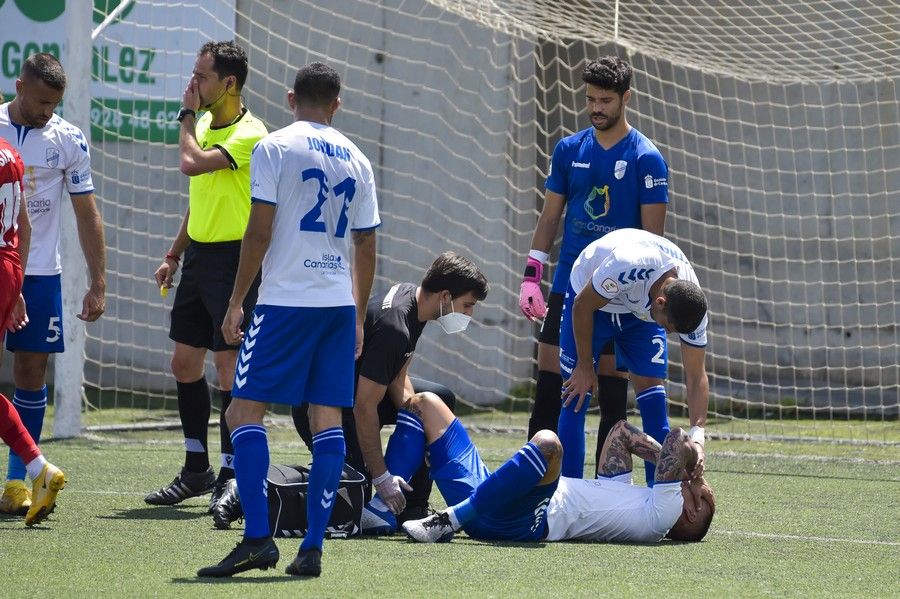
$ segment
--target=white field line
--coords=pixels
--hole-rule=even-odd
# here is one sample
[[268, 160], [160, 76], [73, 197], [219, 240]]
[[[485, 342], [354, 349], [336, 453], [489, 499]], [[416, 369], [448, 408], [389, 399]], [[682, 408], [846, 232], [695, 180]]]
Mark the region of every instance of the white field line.
[[729, 450], [727, 451], [712, 451], [707, 453], [707, 458], [714, 458], [721, 457], [739, 459], [777, 459], [789, 461], [799, 461], [844, 464], [888, 466], [895, 466], [900, 467], [900, 461], [894, 460], [878, 460], [854, 457], [826, 456], [799, 454], [767, 453], [754, 453], [734, 451]]
[[900, 547], [900, 542], [855, 539], [798, 535], [763, 533], [748, 531], [721, 530], [713, 528], [710, 532], [712, 534], [773, 539], [782, 540], [803, 541], [821, 543], [846, 543], [868, 545], [876, 545]]

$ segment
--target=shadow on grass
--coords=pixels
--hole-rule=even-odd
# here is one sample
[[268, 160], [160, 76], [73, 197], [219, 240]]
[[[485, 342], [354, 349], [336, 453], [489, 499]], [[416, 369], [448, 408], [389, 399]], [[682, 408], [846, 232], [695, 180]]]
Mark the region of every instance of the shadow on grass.
[[21, 530], [22, 532], [29, 533], [32, 531], [51, 531], [54, 519], [52, 515], [39, 523], [30, 527], [26, 526], [24, 522], [25, 515], [19, 515], [4, 513], [0, 513], [0, 530], [14, 532]]
[[290, 581], [301, 581], [309, 578], [292, 576], [286, 574], [282, 571], [280, 572], [274, 572], [270, 575], [258, 575], [246, 576], [236, 575], [232, 577], [220, 577], [222, 578], [208, 577], [203, 578], [197, 577], [180, 577], [171, 579], [172, 584], [186, 584], [184, 585], [199, 584], [203, 585], [212, 584], [260, 583], [274, 583]]
[[186, 508], [178, 506], [173, 506], [161, 507], [152, 506], [148, 507], [136, 508], [121, 510], [116, 510], [114, 513], [106, 515], [99, 515], [96, 517], [100, 519], [123, 520], [162, 520], [179, 521], [194, 520], [209, 517], [205, 509], [198, 510], [194, 507], [190, 508]]

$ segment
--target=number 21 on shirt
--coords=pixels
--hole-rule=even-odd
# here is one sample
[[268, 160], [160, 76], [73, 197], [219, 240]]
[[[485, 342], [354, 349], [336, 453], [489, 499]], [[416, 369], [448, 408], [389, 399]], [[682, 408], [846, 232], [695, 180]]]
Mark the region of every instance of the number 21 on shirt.
[[356, 182], [354, 178], [348, 177], [330, 189], [326, 172], [316, 168], [309, 168], [301, 172], [303, 182], [312, 181], [318, 183], [317, 202], [300, 220], [300, 231], [327, 233], [325, 221], [321, 220], [323, 204], [331, 198], [342, 201], [342, 207], [333, 236], [342, 239], [345, 235], [348, 223], [347, 211], [356, 191]]

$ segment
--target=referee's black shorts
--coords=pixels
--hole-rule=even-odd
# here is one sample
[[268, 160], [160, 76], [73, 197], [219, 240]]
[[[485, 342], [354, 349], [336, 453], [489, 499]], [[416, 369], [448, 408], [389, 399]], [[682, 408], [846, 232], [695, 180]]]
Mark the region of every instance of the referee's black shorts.
[[[173, 341], [193, 347], [209, 349], [214, 352], [239, 348], [227, 344], [222, 335], [221, 328], [231, 295], [239, 261], [241, 240], [227, 242], [207, 243], [192, 241], [185, 252], [181, 277], [176, 289], [176, 293], [172, 309], [169, 336]], [[244, 316], [243, 331], [247, 327], [256, 303], [260, 277], [258, 273], [243, 303]]]

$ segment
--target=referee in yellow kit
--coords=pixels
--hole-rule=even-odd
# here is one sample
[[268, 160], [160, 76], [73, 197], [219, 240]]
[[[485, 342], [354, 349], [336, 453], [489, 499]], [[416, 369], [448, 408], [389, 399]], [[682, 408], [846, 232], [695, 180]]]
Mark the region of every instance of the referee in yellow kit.
[[[185, 461], [181, 471], [170, 484], [146, 496], [145, 501], [153, 505], [174, 505], [188, 498], [212, 492], [210, 509], [214, 506], [229, 479], [233, 478], [233, 451], [224, 415], [230, 400], [238, 347], [226, 344], [221, 334], [221, 327], [227, 308], [239, 260], [240, 246], [250, 213], [250, 157], [256, 142], [267, 134], [266, 127], [243, 106], [241, 91], [248, 75], [248, 61], [245, 51], [233, 41], [204, 43], [199, 52], [177, 119], [181, 122], [179, 139], [181, 172], [190, 177], [189, 206], [178, 233], [155, 276], [162, 292], [172, 287], [172, 279], [184, 254], [184, 265], [171, 313], [170, 338], [176, 343], [171, 368], [177, 382], [179, 411], [185, 442]], [[209, 462], [207, 431], [211, 408], [210, 393], [204, 374], [206, 350], [212, 350], [221, 401], [220, 424], [221, 466], [218, 478]], [[244, 313], [249, 319], [256, 301], [259, 279], [258, 275], [244, 305]]]

